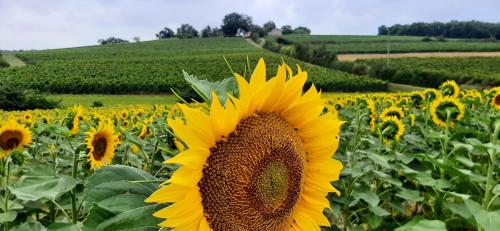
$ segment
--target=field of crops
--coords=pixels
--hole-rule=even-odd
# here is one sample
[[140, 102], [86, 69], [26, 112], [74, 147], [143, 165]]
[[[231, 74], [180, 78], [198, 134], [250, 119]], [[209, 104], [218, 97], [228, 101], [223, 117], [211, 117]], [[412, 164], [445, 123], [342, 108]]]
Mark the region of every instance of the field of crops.
[[243, 38], [212, 38], [214, 39], [164, 40], [127, 44], [106, 45], [65, 49], [20, 52], [16, 55], [29, 64], [25, 67], [0, 69], [0, 85], [8, 85], [14, 87], [37, 89], [45, 92], [78, 94], [83, 93], [102, 93], [106, 94], [133, 93], [170, 93], [172, 88], [182, 92], [187, 86], [182, 77], [182, 71], [212, 80], [220, 79], [231, 76], [231, 72], [224, 60], [224, 56], [234, 70], [243, 73], [247, 64], [247, 56], [252, 66], [258, 58], [263, 57], [276, 65], [282, 62], [282, 58], [294, 67], [298, 64], [309, 70], [311, 79], [317, 86], [325, 91], [367, 91], [384, 90], [387, 84], [378, 80], [360, 77], [311, 65], [257, 48], [249, 44]]
[[[342, 193], [328, 195], [332, 208], [323, 211], [332, 227], [324, 230], [394, 230], [457, 230], [496, 230], [500, 225], [500, 178], [499, 173], [500, 89], [485, 91], [461, 91], [454, 83], [447, 83], [439, 90], [394, 94], [329, 94], [325, 103], [323, 114], [346, 121], [340, 132], [341, 141], [335, 157], [345, 165], [339, 180], [333, 184]], [[165, 206], [143, 202], [159, 187], [159, 183], [171, 177], [177, 166], [161, 164], [184, 150], [186, 144], [180, 141], [167, 124], [167, 119], [182, 118], [186, 109], [172, 105], [132, 106], [95, 109], [78, 107], [44, 111], [0, 112], [0, 147], [9, 152], [2, 152], [0, 171], [3, 175], [0, 222], [5, 230], [129, 230], [153, 230], [161, 220], [150, 215]], [[106, 150], [107, 161], [97, 158], [95, 152]], [[209, 111], [206, 104], [190, 104], [190, 107]], [[104, 146], [97, 144], [106, 137]], [[11, 152], [12, 147], [20, 147]], [[182, 159], [189, 162], [195, 159]]]
[[310, 35], [287, 35], [282, 37], [290, 41], [300, 43], [310, 43], [315, 46], [321, 46], [325, 45], [328, 50], [334, 51], [340, 54], [357, 53], [387, 53], [388, 47], [391, 53], [429, 52], [476, 51], [500, 51], [500, 42], [494, 42], [482, 40], [471, 40], [449, 39], [445, 42], [436, 41], [426, 42], [422, 41], [423, 37], [403, 36], [360, 36]]
[[407, 58], [389, 59], [374, 59], [360, 60], [356, 61], [353, 67], [357, 65], [364, 64], [368, 65], [370, 70], [367, 70], [371, 76], [397, 83], [410, 84], [420, 86], [437, 86], [442, 82], [448, 79], [452, 79], [460, 83], [467, 84], [477, 84], [493, 86], [500, 85], [500, 57], [464, 57], [462, 58]]

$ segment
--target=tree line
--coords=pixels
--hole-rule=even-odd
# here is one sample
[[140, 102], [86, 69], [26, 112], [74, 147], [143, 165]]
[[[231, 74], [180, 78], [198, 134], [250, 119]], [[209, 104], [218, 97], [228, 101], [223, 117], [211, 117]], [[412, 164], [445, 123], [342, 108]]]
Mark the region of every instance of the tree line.
[[[263, 37], [267, 36], [272, 30], [278, 28], [274, 21], [269, 21], [261, 26], [253, 23], [252, 17], [243, 14], [235, 13], [231, 13], [226, 15], [225, 15], [222, 21], [222, 25], [214, 27], [208, 26], [199, 31], [190, 24], [183, 24], [175, 31], [168, 27], [164, 28], [155, 35], [159, 39], [166, 39], [173, 38], [186, 39], [200, 37], [204, 38], [211, 37], [225, 37], [246, 36], [250, 36], [254, 38]], [[283, 35], [284, 34], [310, 34], [311, 30], [307, 27], [301, 26], [293, 28], [291, 25], [285, 25], [280, 28]], [[113, 37], [108, 37], [110, 38], [97, 40], [99, 44], [128, 43], [129, 41], [124, 39]], [[140, 41], [140, 37], [133, 37], [136, 42]]]
[[446, 23], [440, 22], [424, 23], [426, 22], [418, 22], [410, 24], [396, 24], [388, 27], [383, 25], [378, 28], [378, 35], [396, 35], [419, 36], [429, 36], [438, 37], [459, 38], [482, 39], [491, 39], [500, 40], [500, 23], [492, 23], [477, 21], [458, 21], [454, 20]]

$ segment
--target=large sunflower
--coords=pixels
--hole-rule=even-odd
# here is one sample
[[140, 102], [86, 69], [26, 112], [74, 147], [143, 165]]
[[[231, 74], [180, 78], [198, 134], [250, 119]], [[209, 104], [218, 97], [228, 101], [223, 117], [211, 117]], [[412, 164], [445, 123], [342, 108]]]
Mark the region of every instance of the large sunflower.
[[448, 80], [448, 81], [442, 83], [439, 87], [443, 96], [448, 96], [457, 98], [459, 96], [460, 92], [460, 88], [456, 82], [452, 80]]
[[112, 123], [108, 122], [101, 122], [98, 128], [92, 128], [87, 134], [88, 136], [86, 140], [87, 142], [87, 147], [89, 151], [88, 156], [90, 164], [92, 169], [96, 169], [101, 167], [112, 163], [112, 160], [115, 154], [115, 149], [119, 142], [118, 135], [115, 135], [115, 131]]
[[19, 124], [14, 120], [8, 120], [0, 129], [0, 159], [10, 154], [13, 150], [24, 147], [29, 144], [32, 140], [32, 136], [31, 131], [24, 126]]
[[[453, 127], [456, 122], [461, 120], [464, 116], [464, 105], [457, 98], [449, 96], [445, 96], [447, 97], [442, 97], [438, 98], [431, 103], [430, 108], [431, 116], [434, 123], [439, 126], [446, 128]], [[449, 121], [447, 118], [449, 113]]]
[[260, 59], [249, 82], [239, 75], [235, 74], [239, 87], [240, 96], [226, 101], [223, 107], [215, 93], [208, 115], [201, 109], [193, 109], [181, 104], [186, 123], [180, 119], [169, 119], [168, 123], [179, 138], [188, 145], [187, 149], [166, 162], [182, 165], [162, 187], [151, 195], [146, 201], [158, 203], [174, 203], [155, 213], [156, 217], [167, 219], [159, 225], [180, 230], [320, 230], [319, 226], [331, 226], [323, 214], [324, 209], [330, 207], [326, 194], [330, 192], [340, 193], [330, 183], [338, 179], [342, 166], [340, 162], [332, 158], [338, 146], [341, 121], [334, 119], [330, 113], [319, 116], [323, 110], [323, 101], [313, 85], [304, 95], [302, 90], [308, 74], [299, 68], [297, 75], [291, 76], [291, 68], [282, 64], [278, 69], [277, 76], [266, 81], [266, 70], [264, 61]]

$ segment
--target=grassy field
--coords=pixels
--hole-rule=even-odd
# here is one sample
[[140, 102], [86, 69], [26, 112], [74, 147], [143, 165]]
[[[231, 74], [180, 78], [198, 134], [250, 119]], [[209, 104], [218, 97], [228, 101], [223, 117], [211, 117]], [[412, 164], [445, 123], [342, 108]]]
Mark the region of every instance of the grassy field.
[[408, 58], [412, 57], [419, 58], [445, 57], [500, 57], [500, 52], [419, 52], [415, 53], [406, 53], [386, 54], [388, 53], [382, 54], [338, 54], [338, 61], [354, 61], [364, 59], [373, 59], [382, 58], [386, 59], [388, 58], [393, 59], [404, 58]]
[[2, 59], [9, 63], [11, 67], [21, 67], [26, 65], [23, 61], [18, 58], [13, 54], [2, 54]]
[[68, 94], [146, 94], [171, 93], [171, 87], [186, 95], [193, 94], [183, 78], [182, 70], [199, 77], [217, 80], [232, 76], [230, 69], [224, 60], [224, 56], [236, 72], [244, 74], [248, 61], [253, 68], [259, 58], [264, 58], [268, 65], [268, 74], [272, 76], [275, 72], [277, 67], [284, 59], [293, 69], [298, 64], [310, 74], [309, 83], [313, 82], [324, 91], [348, 91], [381, 90], [386, 89], [386, 83], [380, 80], [363, 78], [357, 76], [312, 65], [281, 55], [270, 52], [251, 45], [242, 38], [200, 38], [182, 40], [176, 39], [158, 40], [138, 43], [118, 44], [62, 49], [24, 52], [20, 52], [16, 54], [29, 65], [23, 68], [8, 68], [0, 70], [1, 84], [17, 87], [37, 89], [46, 92]]
[[439, 41], [435, 38], [430, 42], [426, 42], [422, 41], [423, 37], [407, 36], [360, 36], [338, 35], [286, 35], [282, 38], [294, 43], [307, 43], [316, 46], [325, 46], [329, 50], [334, 51], [340, 54], [359, 53], [387, 53], [388, 47], [391, 53], [427, 52], [443, 52], [478, 51], [500, 51], [500, 42], [494, 42], [487, 40], [459, 39], [448, 39], [444, 42]]
[[96, 101], [102, 102], [106, 107], [110, 106], [123, 105], [146, 104], [146, 105], [163, 104], [172, 104], [177, 102], [177, 98], [172, 95], [76, 95], [60, 94], [58, 95], [50, 95], [49, 98], [54, 99], [62, 99], [61, 105], [63, 106], [80, 105], [88, 107], [92, 105]]

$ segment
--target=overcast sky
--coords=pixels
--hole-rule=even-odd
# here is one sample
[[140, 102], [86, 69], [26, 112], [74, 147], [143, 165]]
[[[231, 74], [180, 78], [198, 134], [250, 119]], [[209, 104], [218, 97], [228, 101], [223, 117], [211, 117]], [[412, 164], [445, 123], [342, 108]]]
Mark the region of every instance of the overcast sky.
[[306, 26], [312, 29], [312, 34], [376, 34], [378, 26], [384, 24], [407, 23], [421, 21], [477, 20], [500, 23], [500, 0], [389, 0], [241, 0], [0, 0], [0, 49], [40, 49], [95, 45], [98, 39], [114, 36], [130, 40], [135, 36], [139, 36], [142, 40], [152, 40], [157, 32], [166, 26], [175, 30], [181, 23], [189, 23], [199, 30], [208, 25], [219, 26], [225, 14], [235, 12], [251, 15], [255, 24], [261, 25], [267, 21], [272, 20], [278, 25]]

